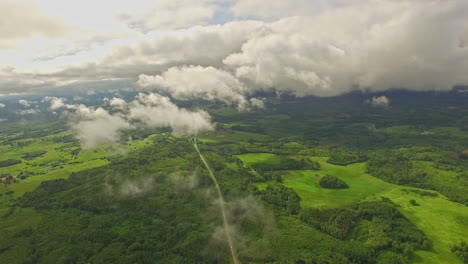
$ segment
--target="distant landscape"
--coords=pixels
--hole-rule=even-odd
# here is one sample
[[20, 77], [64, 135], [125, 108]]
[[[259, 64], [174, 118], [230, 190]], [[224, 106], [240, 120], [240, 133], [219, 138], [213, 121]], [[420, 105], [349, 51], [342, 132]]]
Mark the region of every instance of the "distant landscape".
[[[328, 261], [335, 263], [463, 263], [463, 254], [456, 250], [465, 242], [468, 231], [468, 157], [465, 152], [468, 148], [468, 128], [458, 121], [468, 115], [465, 99], [454, 94], [439, 95], [435, 100], [419, 105], [407, 100], [412, 94], [396, 92], [390, 95], [395, 103], [389, 108], [374, 108], [362, 103], [358, 95], [329, 99], [289, 99], [267, 101], [268, 107], [263, 110], [231, 112], [221, 105], [213, 104], [203, 106], [215, 116], [216, 130], [198, 136], [199, 146], [216, 175], [225, 196], [240, 261], [247, 263], [320, 263]], [[191, 137], [173, 135], [165, 130], [144, 130], [122, 138], [121, 143], [105, 144], [90, 150], [83, 150], [67, 124], [46, 114], [39, 120], [13, 120], [3, 123], [0, 129], [1, 148], [0, 225], [0, 263], [151, 263], [151, 259], [159, 259], [166, 263], [188, 263], [192, 261], [206, 263], [229, 262], [229, 256], [223, 244], [215, 243], [220, 219], [213, 204], [216, 197], [207, 173], [191, 144]], [[411, 108], [414, 116], [401, 115]], [[191, 107], [201, 107], [195, 102]]]

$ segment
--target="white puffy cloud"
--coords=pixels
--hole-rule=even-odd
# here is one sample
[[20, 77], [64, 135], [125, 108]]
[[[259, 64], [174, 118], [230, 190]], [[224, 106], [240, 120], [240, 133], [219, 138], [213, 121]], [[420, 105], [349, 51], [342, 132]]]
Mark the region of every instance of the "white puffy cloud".
[[65, 108], [71, 105], [67, 105], [65, 102], [66, 100], [67, 99], [63, 98], [54, 97], [47, 96], [43, 98], [42, 102], [49, 102], [50, 104], [49, 109], [52, 110], [57, 110], [61, 108]]
[[[237, 77], [247, 83], [251, 89], [272, 90], [289, 93], [299, 96], [313, 95], [320, 96], [333, 96], [356, 90], [382, 91], [394, 88], [404, 88], [414, 90], [450, 90], [455, 84], [468, 84], [468, 78], [464, 71], [468, 66], [468, 49], [460, 45], [460, 40], [468, 33], [467, 20], [459, 9], [468, 10], [468, 3], [459, 1], [416, 2], [398, 1], [371, 1], [368, 5], [348, 6], [309, 17], [287, 18], [270, 24], [271, 33], [251, 38], [243, 46], [241, 52], [228, 56], [223, 62], [236, 72]], [[440, 33], [437, 38], [433, 38], [436, 31]]]
[[18, 103], [24, 107], [30, 107], [30, 102], [26, 100], [22, 99], [18, 100]]
[[253, 98], [250, 99], [250, 104], [254, 107], [261, 109], [261, 108], [265, 108], [265, 104], [263, 99]]
[[204, 111], [189, 111], [179, 107], [171, 102], [169, 98], [154, 93], [146, 94], [141, 93], [136, 96], [134, 100], [128, 103], [121, 99], [114, 98], [110, 101], [115, 103], [110, 105], [121, 111], [112, 113], [100, 107], [88, 107], [82, 104], [66, 104], [63, 98], [51, 97], [46, 97], [42, 100], [50, 102], [49, 110], [54, 111], [62, 110], [64, 115], [69, 119], [70, 125], [81, 143], [83, 149], [90, 149], [95, 147], [100, 144], [119, 142], [122, 132], [142, 128], [157, 128], [166, 127], [171, 128], [175, 134], [184, 135], [195, 135], [203, 131], [213, 130], [214, 128], [209, 114]]
[[[239, 51], [242, 44], [264, 27], [264, 23], [253, 21], [239, 21], [220, 25], [200, 26], [186, 29], [158, 32], [150, 32], [144, 35], [137, 35], [130, 38], [108, 41], [104, 44], [91, 46], [83, 46], [84, 51], [77, 52], [80, 47], [69, 51], [65, 50], [61, 53], [52, 56], [44, 55], [31, 61], [14, 60], [13, 64], [6, 63], [7, 67], [3, 68], [0, 61], [0, 89], [3, 93], [22, 92], [50, 91], [57, 88], [78, 90], [86, 90], [91, 88], [97, 90], [132, 86], [140, 74], [154, 75], [159, 74], [176, 65], [195, 65], [219, 67], [223, 65], [222, 60], [230, 54]], [[53, 51], [57, 49], [48, 49]]]
[[245, 107], [248, 102], [244, 96], [246, 92], [242, 83], [235, 77], [231, 73], [211, 67], [192, 66], [188, 67], [174, 67], [160, 75], [153, 76], [139, 75], [138, 85], [143, 88], [156, 89], [162, 90], [167, 92], [173, 97], [180, 100], [186, 100], [195, 98], [199, 98], [212, 101], [217, 100], [222, 101], [228, 104], [234, 104], [241, 108]]
[[5, 104], [1, 103], [0, 104], [0, 108], [5, 108], [7, 106]]
[[385, 96], [377, 96], [379, 97], [373, 96], [371, 100], [367, 100], [366, 102], [375, 107], [388, 107], [390, 103], [390, 99], [389, 99]]
[[119, 141], [121, 132], [133, 128], [133, 126], [127, 122], [123, 116], [116, 114], [112, 115], [104, 109], [99, 107], [95, 109], [93, 108], [88, 108], [83, 105], [79, 105], [76, 110], [73, 117], [75, 120], [72, 127], [81, 143], [83, 149], [90, 149], [99, 144], [106, 143], [110, 143]]
[[109, 101], [109, 103], [110, 105], [116, 108], [123, 108], [127, 105], [126, 101], [120, 98], [115, 97], [113, 98]]
[[181, 135], [195, 135], [203, 131], [213, 130], [214, 128], [211, 122], [211, 117], [207, 112], [200, 110], [193, 112], [187, 110], [179, 107], [171, 102], [169, 98], [153, 93], [148, 94], [140, 93], [135, 100], [130, 103], [129, 108], [128, 118], [132, 120], [137, 120], [145, 127], [157, 128], [162, 127], [168, 127], [172, 129], [174, 133]]

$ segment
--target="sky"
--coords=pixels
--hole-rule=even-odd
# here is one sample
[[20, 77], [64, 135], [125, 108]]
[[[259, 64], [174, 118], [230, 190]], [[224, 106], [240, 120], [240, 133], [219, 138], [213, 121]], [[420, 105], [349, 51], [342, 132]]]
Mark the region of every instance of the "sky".
[[[264, 92], [280, 95], [330, 97], [357, 91], [372, 93], [366, 103], [372, 107], [388, 108], [392, 100], [381, 93], [394, 88], [416, 91], [450, 91], [456, 85], [468, 85], [468, 1], [464, 0], [134, 0], [130, 1], [118, 0], [0, 0], [0, 95], [46, 95], [41, 102], [49, 103], [48, 111], [60, 117], [65, 117], [83, 149], [91, 149], [100, 144], [122, 141], [123, 131], [164, 127], [176, 134], [190, 136], [215, 129], [210, 113], [197, 109], [185, 109], [172, 102], [196, 99], [219, 102], [242, 111], [265, 107]], [[88, 106], [56, 96], [71, 92], [91, 95], [99, 91], [117, 94], [114, 98], [105, 98], [101, 105]], [[34, 115], [42, 111], [37, 107], [40, 102], [21, 99], [17, 101], [19, 115]], [[128, 102], [118, 97], [118, 90], [133, 91], [137, 95]], [[0, 104], [0, 110], [4, 112], [8, 105]]]
[[468, 85], [468, 1], [464, 0], [187, 0], [86, 0], [74, 1], [52, 0], [0, 0], [0, 94], [30, 94], [58, 91], [85, 91], [122, 89], [148, 92], [162, 91], [181, 101], [196, 98], [223, 102], [240, 108], [261, 105], [260, 99], [254, 98], [256, 92], [263, 91], [299, 96], [335, 96], [358, 90], [362, 91], [379, 92], [394, 88], [400, 88], [418, 91], [448, 91], [455, 85]]

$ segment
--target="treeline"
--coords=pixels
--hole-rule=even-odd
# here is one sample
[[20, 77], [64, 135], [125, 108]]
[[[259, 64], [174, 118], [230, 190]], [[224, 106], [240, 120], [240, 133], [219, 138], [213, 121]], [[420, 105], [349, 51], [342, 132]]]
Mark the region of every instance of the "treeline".
[[312, 209], [303, 211], [300, 216], [303, 221], [338, 239], [355, 242], [347, 244], [350, 248], [351, 252], [355, 252], [351, 258], [354, 263], [382, 263], [380, 258], [393, 254], [397, 254], [400, 261], [393, 263], [409, 263], [409, 257], [413, 254], [414, 250], [426, 250], [430, 249], [430, 240], [397, 210], [391, 203], [383, 201], [376, 202], [365, 202], [352, 205], [344, 208], [318, 210], [320, 209]]
[[366, 165], [367, 172], [373, 176], [390, 183], [438, 191], [449, 198], [451, 200], [463, 204], [468, 205], [468, 192], [465, 191], [468, 187], [468, 179], [466, 172], [462, 172], [455, 178], [448, 178], [441, 180], [436, 178], [435, 171], [428, 171], [421, 167], [416, 167], [411, 159], [406, 155], [402, 155], [391, 150], [385, 151], [377, 152], [370, 156], [369, 160]]
[[320, 170], [320, 164], [314, 161], [309, 158], [295, 159], [286, 157], [282, 157], [278, 163], [257, 163], [250, 166], [258, 172], [270, 171], [283, 170]]
[[37, 151], [26, 153], [21, 157], [24, 159], [28, 159], [26, 160], [32, 159], [36, 157], [39, 157], [47, 153], [47, 151], [42, 150], [38, 150], [40, 151]]
[[219, 142], [206, 144], [210, 149], [215, 150], [219, 153], [228, 156], [249, 153], [269, 153], [281, 155], [297, 155], [320, 156], [329, 156], [329, 151], [321, 148], [317, 148], [316, 144], [312, 142], [304, 142], [294, 137], [291, 138], [282, 138], [264, 142], [244, 141], [234, 142]]
[[451, 251], [457, 255], [463, 262], [464, 264], [468, 264], [468, 245], [466, 242], [462, 241], [459, 245], [454, 245], [451, 249]]
[[332, 164], [345, 166], [351, 164], [355, 163], [364, 162], [367, 160], [367, 156], [364, 154], [356, 151], [337, 149], [331, 151], [330, 158], [326, 161], [331, 164]]
[[281, 212], [288, 214], [295, 215], [299, 213], [301, 209], [300, 204], [301, 199], [293, 189], [284, 186], [280, 184], [273, 184], [267, 186], [266, 190], [261, 191], [257, 194], [261, 197], [261, 199], [268, 203], [272, 205]]
[[372, 155], [366, 165], [367, 172], [372, 175], [378, 178], [388, 182], [400, 185], [407, 185], [411, 186], [426, 183], [428, 179], [428, 174], [424, 171], [416, 169], [410, 159], [406, 157], [398, 155], [392, 155], [392, 151], [389, 151], [385, 153], [379, 153]]
[[20, 163], [23, 161], [16, 159], [6, 159], [8, 160], [4, 160], [0, 161], [0, 167], [6, 167], [15, 165]]

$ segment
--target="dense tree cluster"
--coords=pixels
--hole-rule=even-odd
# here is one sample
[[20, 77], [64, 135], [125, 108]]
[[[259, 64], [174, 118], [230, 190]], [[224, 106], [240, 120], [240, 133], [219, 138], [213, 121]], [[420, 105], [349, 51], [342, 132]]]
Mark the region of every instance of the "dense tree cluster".
[[39, 157], [45, 154], [46, 153], [48, 152], [43, 150], [38, 150], [38, 151], [27, 153], [22, 156], [22, 158], [28, 160], [28, 159], [32, 159], [36, 157]]
[[389, 259], [398, 259], [402, 260], [392, 263], [407, 263], [409, 257], [415, 249], [430, 249], [430, 240], [410, 222], [390, 203], [383, 201], [381, 202], [364, 202], [349, 206], [345, 208], [318, 210], [320, 209], [312, 209], [303, 211], [300, 216], [302, 220], [339, 239], [354, 241], [346, 244], [348, 255], [352, 255], [351, 259], [356, 263], [391, 263]]
[[451, 251], [455, 253], [463, 262], [464, 264], [468, 264], [468, 245], [466, 242], [462, 241], [459, 245], [454, 245], [451, 249]]
[[260, 192], [260, 196], [263, 200], [272, 205], [276, 208], [288, 214], [292, 214], [294, 215], [299, 213], [301, 209], [300, 204], [301, 199], [293, 189], [285, 187], [284, 185], [278, 184], [273, 184], [267, 186], [266, 190]]
[[0, 167], [6, 167], [18, 164], [22, 162], [21, 160], [15, 159], [6, 159], [8, 160], [4, 160], [0, 161]]
[[464, 172], [459, 173], [457, 178], [450, 178], [438, 176], [436, 171], [427, 169], [423, 167], [415, 166], [414, 162], [406, 155], [399, 154], [398, 152], [392, 151], [386, 151], [384, 152], [377, 152], [372, 155], [366, 165], [367, 172], [372, 175], [385, 181], [396, 184], [438, 191], [453, 201], [468, 205], [468, 192], [465, 191], [468, 187], [468, 174]]
[[278, 163], [257, 163], [252, 165], [252, 168], [259, 172], [267, 171], [288, 170], [316, 170], [320, 169], [320, 163], [313, 161], [309, 158], [294, 159], [286, 157], [282, 157]]
[[367, 160], [367, 156], [359, 152], [355, 151], [336, 149], [332, 151], [329, 158], [327, 162], [332, 164], [345, 166], [350, 164], [355, 163], [363, 162]]
[[321, 177], [319, 181], [319, 183], [322, 188], [333, 189], [345, 189], [350, 187], [344, 182], [344, 181], [339, 178], [335, 176], [330, 175], [326, 175], [322, 177]]

